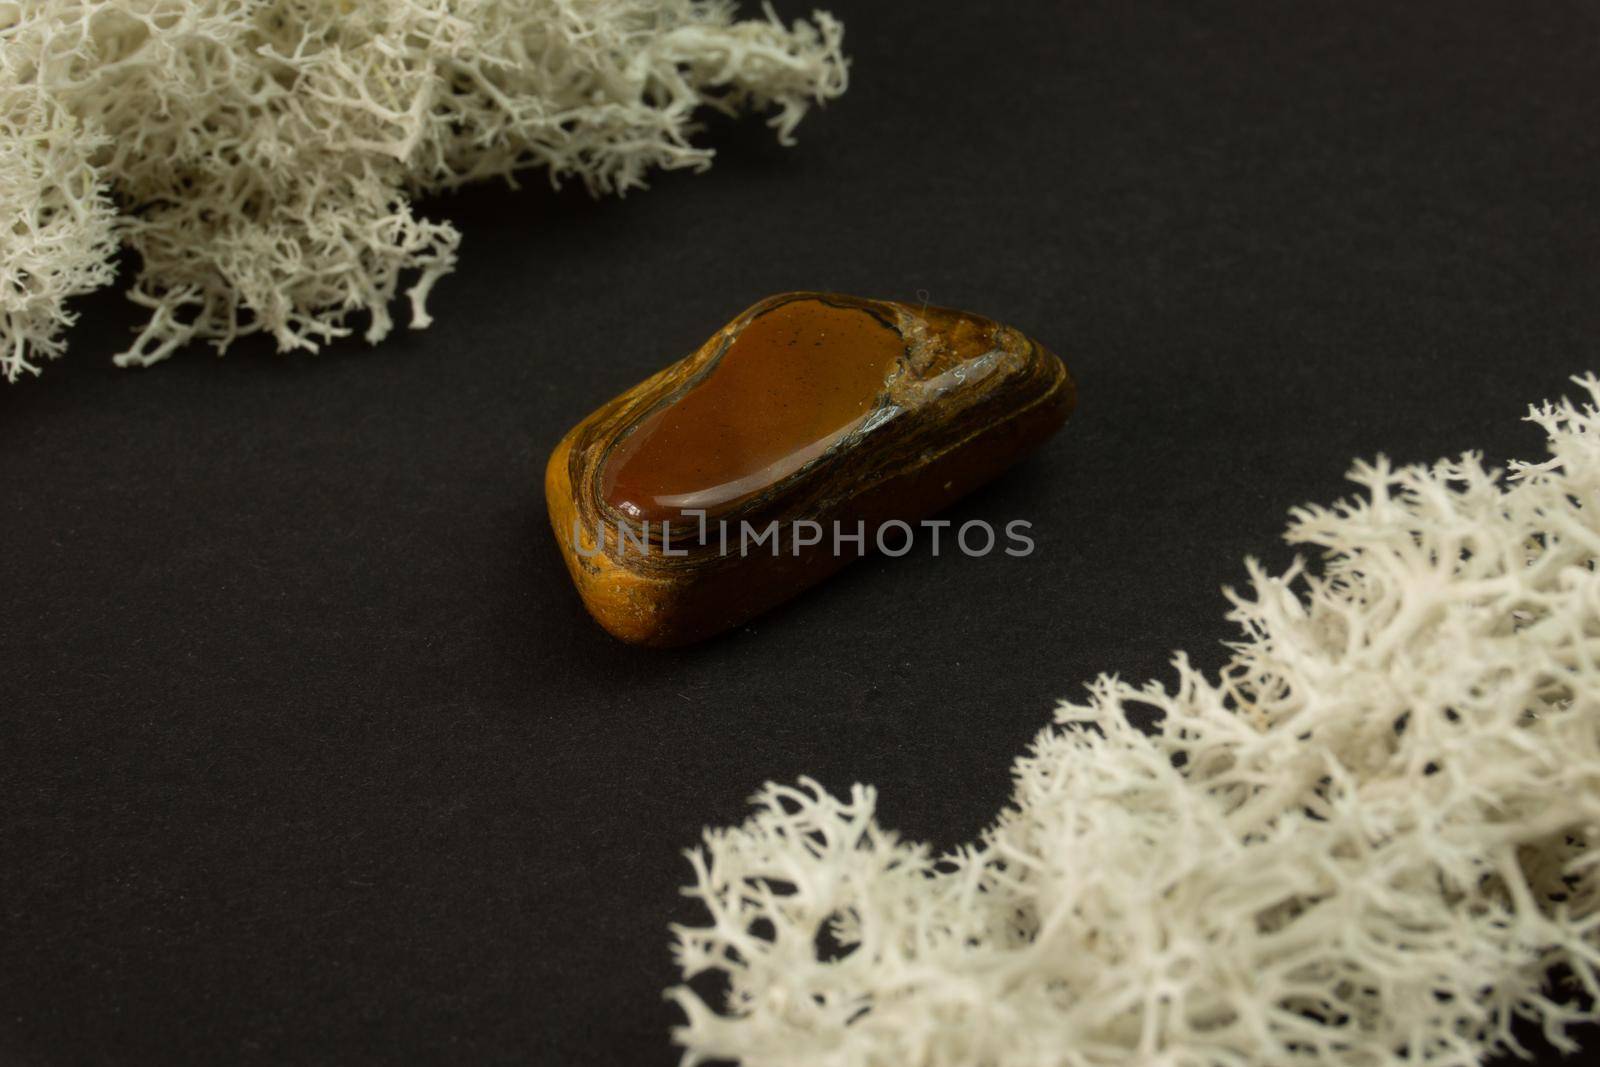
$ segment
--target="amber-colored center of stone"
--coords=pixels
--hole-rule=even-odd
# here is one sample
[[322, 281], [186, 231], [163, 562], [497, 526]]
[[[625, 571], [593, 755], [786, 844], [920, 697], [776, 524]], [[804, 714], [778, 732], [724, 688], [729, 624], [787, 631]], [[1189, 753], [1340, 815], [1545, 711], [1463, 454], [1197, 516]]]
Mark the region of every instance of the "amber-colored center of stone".
[[867, 311], [801, 298], [768, 310], [750, 321], [732, 341], [714, 368], [673, 402], [648, 416], [613, 448], [601, 476], [601, 496], [611, 507], [635, 519], [656, 522], [680, 519], [686, 510], [704, 510], [710, 518], [769, 488], [820, 455], [868, 418], [904, 345], [897, 331]]

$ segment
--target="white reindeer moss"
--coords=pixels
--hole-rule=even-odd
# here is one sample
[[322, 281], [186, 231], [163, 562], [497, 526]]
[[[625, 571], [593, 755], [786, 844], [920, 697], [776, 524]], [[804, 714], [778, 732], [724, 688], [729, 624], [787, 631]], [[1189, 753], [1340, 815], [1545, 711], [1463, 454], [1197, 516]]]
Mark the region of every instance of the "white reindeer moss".
[[[1530, 413], [1550, 435], [1548, 461], [1488, 471], [1474, 453], [1429, 467], [1355, 466], [1362, 499], [1293, 511], [1288, 540], [1321, 550], [1321, 566], [1272, 577], [1250, 561], [1250, 596], [1229, 595], [1242, 636], [1218, 681], [1207, 681], [1179, 655], [1174, 689], [1100, 677], [1015, 764], [1015, 799], [978, 843], [940, 857], [875, 825], [872, 789], [837, 800], [812, 782], [762, 789], [754, 816], [739, 829], [711, 831], [691, 857], [708, 926], [675, 928], [676, 954], [686, 978], [711, 970], [728, 980], [728, 1000], [713, 1008], [685, 986], [669, 991], [688, 1019], [675, 1033], [689, 1064], [724, 1056], [750, 1067], [1040, 1067], [1473, 1064], [1512, 1041], [1513, 1018], [1532, 1020], [1559, 1047], [1570, 1024], [1593, 1016], [1600, 934], [1600, 411], [1563, 402]], [[1129, 725], [1134, 706], [1162, 713], [1153, 735]], [[1597, 400], [1600, 379], [1577, 380]]]
[[413, 327], [428, 325], [427, 292], [455, 263], [459, 234], [449, 224], [416, 217], [410, 197], [479, 179], [543, 168], [554, 182], [574, 175], [596, 194], [642, 187], [648, 169], [709, 166], [711, 151], [689, 143], [696, 108], [776, 108], [771, 123], [786, 144], [807, 107], [845, 91], [842, 27], [824, 12], [786, 28], [768, 8], [764, 19], [737, 21], [727, 0], [0, 0], [0, 371], [10, 380], [60, 352], [68, 296], [108, 283], [117, 242], [135, 251], [141, 264], [128, 296], [149, 310], [147, 325], [117, 363], [149, 365], [196, 338], [222, 349], [241, 334], [265, 330], [282, 350], [308, 349], [349, 333], [352, 311], [366, 315], [365, 339], [376, 343], [392, 329], [388, 307], [405, 277]]

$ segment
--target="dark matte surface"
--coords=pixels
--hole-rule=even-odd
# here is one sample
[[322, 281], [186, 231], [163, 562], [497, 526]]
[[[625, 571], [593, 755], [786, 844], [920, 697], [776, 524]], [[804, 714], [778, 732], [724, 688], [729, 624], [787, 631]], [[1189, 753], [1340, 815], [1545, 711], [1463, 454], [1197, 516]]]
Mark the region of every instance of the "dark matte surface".
[[[707, 176], [670, 175], [625, 202], [487, 188], [429, 206], [466, 230], [462, 270], [439, 287], [432, 331], [290, 359], [247, 344], [219, 362], [198, 349], [144, 374], [108, 366], [135, 315], [116, 295], [89, 300], [69, 358], [0, 398], [0, 1061], [6, 1064], [328, 1062], [670, 1064], [667, 922], [697, 917], [676, 895], [701, 826], [739, 821], [756, 785], [809, 772], [834, 789], [876, 782], [885, 823], [944, 847], [972, 838], [1008, 797], [1008, 762], [1048, 720], [1053, 701], [1103, 670], [1158, 677], [1177, 646], [1214, 666], [1227, 636], [1219, 585], [1240, 580], [1244, 553], [1283, 559], [1276, 538], [1289, 505], [1337, 496], [1353, 455], [1421, 460], [1478, 446], [1497, 459], [1537, 453], [1542, 438], [1518, 416], [1599, 360], [1600, 17], [1585, 3], [1160, 5], [1102, 1], [994, 5], [837, 3], [855, 63], [850, 94], [803, 125], [798, 149], [779, 149], [757, 122], [711, 129], [720, 160]], [[1031, 519], [1040, 550], [1027, 561], [927, 555], [868, 562], [730, 638], [670, 655], [621, 647], [586, 620], [559, 564], [536, 485], [545, 455], [565, 429], [600, 402], [686, 351], [756, 297], [802, 286], [966, 307], [1009, 321], [1062, 352], [1081, 380], [1081, 413], [1047, 451], [959, 507], [952, 518]]]

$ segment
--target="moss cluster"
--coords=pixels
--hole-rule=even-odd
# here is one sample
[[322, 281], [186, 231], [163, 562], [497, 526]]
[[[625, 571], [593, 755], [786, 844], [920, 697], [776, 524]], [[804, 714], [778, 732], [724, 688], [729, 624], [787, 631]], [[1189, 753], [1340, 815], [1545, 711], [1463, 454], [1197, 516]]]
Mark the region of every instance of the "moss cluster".
[[263, 330], [283, 349], [309, 349], [351, 332], [351, 313], [366, 316], [365, 337], [375, 343], [392, 329], [390, 305], [404, 282], [414, 327], [425, 326], [428, 290], [454, 265], [460, 236], [453, 226], [417, 216], [412, 197], [485, 178], [541, 169], [554, 181], [576, 176], [597, 194], [639, 188], [650, 168], [706, 167], [712, 153], [690, 142], [697, 108], [775, 108], [772, 124], [786, 142], [809, 105], [843, 93], [842, 26], [823, 12], [785, 27], [768, 8], [765, 19], [738, 20], [728, 0], [38, 0], [0, 3], [0, 370], [9, 380], [60, 353], [70, 296], [109, 282], [117, 246], [136, 251], [140, 266], [127, 295], [149, 311], [143, 330], [117, 361], [124, 365], [154, 363], [194, 339], [225, 349], [237, 336]]
[[[1227, 668], [1212, 682], [1178, 657], [1176, 686], [1132, 686], [1105, 675], [1015, 762], [1015, 799], [978, 843], [941, 857], [876, 825], [870, 788], [836, 799], [813, 783], [765, 787], [743, 827], [709, 832], [691, 857], [706, 923], [674, 930], [684, 977], [711, 973], [727, 981], [727, 999], [713, 1006], [685, 985], [670, 992], [688, 1018], [677, 1034], [689, 1063], [731, 1058], [748, 1067], [966, 1067], [1284, 1067], [1465, 1067], [1514, 1042], [1514, 1020], [1529, 1019], [1558, 1047], [1573, 1049], [1569, 1026], [1595, 1017], [1600, 929], [1600, 409], [1563, 402], [1531, 412], [1549, 434], [1550, 458], [1495, 472], [1474, 455], [1430, 466], [1357, 465], [1362, 498], [1294, 511], [1288, 540], [1318, 550], [1319, 562], [1275, 577], [1250, 564], [1251, 595], [1231, 595], [1241, 634]], [[1153, 709], [1161, 714], [1152, 734], [1130, 725]], [[1600, 379], [1579, 381], [1600, 402]]]

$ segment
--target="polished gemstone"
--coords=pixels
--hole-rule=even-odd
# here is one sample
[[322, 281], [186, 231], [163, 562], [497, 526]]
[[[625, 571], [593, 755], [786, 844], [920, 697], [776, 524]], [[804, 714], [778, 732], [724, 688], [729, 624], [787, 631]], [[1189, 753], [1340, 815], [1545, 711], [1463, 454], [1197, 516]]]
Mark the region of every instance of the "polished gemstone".
[[779, 304], [750, 320], [708, 368], [680, 393], [662, 402], [613, 446], [601, 469], [601, 499], [631, 519], [659, 522], [679, 519], [684, 511], [701, 511], [712, 519], [782, 481], [824, 453], [867, 420], [885, 395], [885, 382], [905, 349], [895, 325], [869, 310], [812, 297]]
[[[807, 291], [770, 296], [733, 319], [697, 350], [603, 405], [565, 435], [546, 465], [545, 498], [564, 560], [587, 609], [604, 628], [624, 641], [652, 645], [681, 645], [727, 630], [782, 602], [885, 541], [881, 535], [933, 515], [1031, 452], [1060, 427], [1075, 404], [1074, 382], [1057, 356], [1014, 328], [962, 311]], [[687, 512], [704, 512], [702, 523], [677, 522]]]

